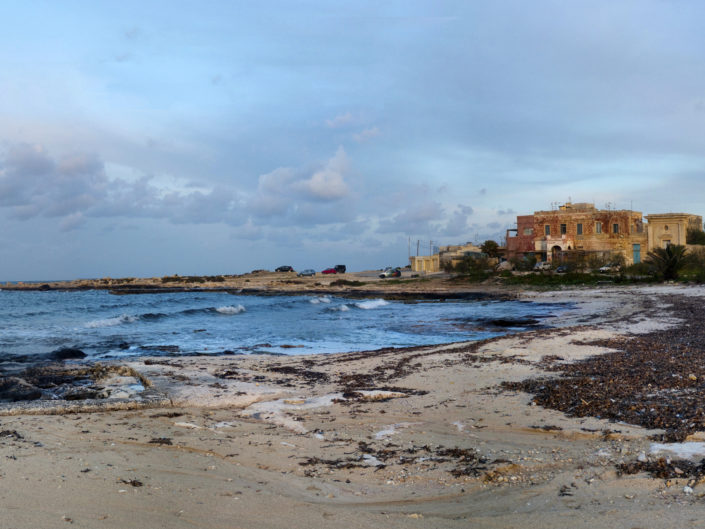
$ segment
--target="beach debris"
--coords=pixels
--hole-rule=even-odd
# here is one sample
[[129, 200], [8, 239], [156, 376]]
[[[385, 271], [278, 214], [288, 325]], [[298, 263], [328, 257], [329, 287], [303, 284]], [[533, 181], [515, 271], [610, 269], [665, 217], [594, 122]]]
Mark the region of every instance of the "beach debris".
[[1, 431], [0, 432], [0, 438], [11, 438], [15, 440], [21, 440], [25, 438], [19, 433], [15, 430], [3, 430]]
[[[268, 371], [275, 373], [282, 374], [295, 375], [301, 380], [305, 381], [308, 385], [313, 386], [318, 383], [323, 383], [328, 382], [329, 376], [325, 373], [317, 371], [311, 370], [305, 367], [300, 367], [288, 365], [283, 366], [275, 365], [268, 368]], [[286, 379], [285, 381], [277, 380], [272, 381], [279, 384], [285, 383], [290, 381], [290, 379]]]
[[695, 481], [691, 484], [695, 484], [705, 479], [705, 459], [697, 463], [688, 460], [680, 459], [672, 459], [660, 456], [657, 460], [635, 461], [617, 464], [617, 471], [618, 475], [633, 475], [644, 471], [653, 477], [662, 479], [689, 478]]
[[671, 442], [683, 441], [690, 434], [705, 429], [705, 407], [701, 397], [705, 387], [705, 326], [701, 325], [705, 317], [705, 307], [701, 301], [679, 296], [669, 296], [672, 306], [669, 310], [682, 321], [681, 325], [645, 334], [627, 336], [585, 343], [587, 345], [605, 347], [614, 351], [571, 363], [543, 367], [558, 373], [553, 377], [544, 377], [503, 384], [504, 389], [524, 391], [534, 395], [532, 402], [544, 407], [558, 410], [575, 417], [593, 417], [628, 423], [663, 432], [657, 435], [657, 440]]
[[[358, 441], [356, 450], [351, 456], [334, 459], [326, 459], [315, 457], [306, 458], [298, 464], [307, 467], [325, 466], [330, 470], [373, 467], [377, 470], [381, 470], [395, 464], [400, 465], [429, 465], [433, 466], [442, 465], [445, 471], [457, 478], [462, 477], [481, 477], [487, 470], [490, 463], [487, 458], [479, 455], [474, 449], [457, 447], [451, 448], [440, 446], [433, 448], [427, 445], [404, 448], [390, 443], [381, 448], [365, 441]], [[311, 476], [315, 475], [315, 470], [307, 470], [304, 475]], [[490, 476], [485, 481], [496, 481], [497, 476]], [[493, 463], [501, 463], [500, 460]]]
[[116, 482], [129, 485], [133, 487], [142, 487], [143, 483], [140, 481], [136, 479], [131, 479], [127, 480], [123, 479], [120, 479]]
[[150, 444], [167, 445], [172, 445], [173, 443], [171, 438], [163, 437], [159, 438], [152, 438], [149, 442]]

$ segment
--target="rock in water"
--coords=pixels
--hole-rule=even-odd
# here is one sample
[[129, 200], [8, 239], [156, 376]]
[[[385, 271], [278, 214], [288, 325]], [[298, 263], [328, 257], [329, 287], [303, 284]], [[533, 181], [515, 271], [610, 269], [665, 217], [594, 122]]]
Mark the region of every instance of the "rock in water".
[[9, 402], [14, 402], [28, 400], [36, 400], [41, 398], [42, 396], [41, 390], [22, 379], [17, 377], [7, 377], [0, 379], [0, 401]]
[[51, 358], [60, 361], [72, 359], [81, 359], [87, 356], [84, 352], [79, 349], [75, 348], [63, 348], [55, 350], [50, 354]]

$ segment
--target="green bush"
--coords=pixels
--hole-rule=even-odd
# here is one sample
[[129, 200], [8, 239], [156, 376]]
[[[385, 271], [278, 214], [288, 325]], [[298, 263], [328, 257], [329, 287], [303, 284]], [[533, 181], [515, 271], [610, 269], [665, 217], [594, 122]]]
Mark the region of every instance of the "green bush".
[[688, 265], [690, 261], [686, 247], [681, 245], [670, 245], [665, 248], [656, 248], [647, 255], [645, 262], [653, 267], [654, 274], [661, 279], [666, 280], [674, 280], [678, 278], [681, 271]]
[[686, 243], [693, 245], [705, 245], [705, 231], [699, 230], [701, 229], [688, 228], [686, 235]]

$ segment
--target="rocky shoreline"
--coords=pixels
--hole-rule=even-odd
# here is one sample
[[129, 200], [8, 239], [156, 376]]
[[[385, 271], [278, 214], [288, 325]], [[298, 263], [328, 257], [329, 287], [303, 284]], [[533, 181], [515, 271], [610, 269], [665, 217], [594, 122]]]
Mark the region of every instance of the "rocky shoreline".
[[[240, 525], [277, 528], [303, 524], [313, 528], [338, 524], [371, 527], [566, 527], [608, 526], [621, 528], [686, 526], [701, 517], [705, 425], [697, 397], [704, 382], [701, 323], [705, 289], [693, 287], [641, 287], [522, 294], [528, 300], [570, 301], [575, 307], [550, 323], [552, 327], [478, 342], [314, 356], [153, 357], [97, 368], [93, 380], [119, 397], [58, 402], [44, 409], [29, 402], [6, 404], [0, 412], [0, 458], [4, 457], [2, 479], [14, 485], [1, 494], [11, 527], [53, 526], [66, 517], [77, 527], [176, 526], [231, 527], [235, 518]], [[70, 362], [58, 366], [69, 371], [87, 368]], [[45, 506], [39, 510], [29, 509], [28, 498]]]
[[106, 290], [113, 294], [143, 294], [189, 292], [224, 292], [239, 295], [332, 295], [357, 298], [378, 297], [393, 299], [515, 299], [520, 289], [510, 288], [490, 282], [480, 284], [463, 281], [447, 274], [437, 274], [422, 276], [405, 271], [401, 279], [382, 279], [373, 271], [355, 273], [335, 274], [329, 276], [297, 277], [292, 273], [257, 272], [249, 274], [228, 276], [169, 276], [162, 278], [91, 279], [34, 283], [10, 283], [0, 284], [0, 289], [12, 291], [65, 291]]

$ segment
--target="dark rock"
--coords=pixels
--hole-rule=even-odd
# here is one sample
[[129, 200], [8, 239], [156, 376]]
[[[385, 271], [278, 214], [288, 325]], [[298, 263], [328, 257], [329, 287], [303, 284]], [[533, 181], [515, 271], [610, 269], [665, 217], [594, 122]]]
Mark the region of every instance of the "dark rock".
[[23, 379], [15, 377], [8, 377], [0, 380], [0, 401], [5, 401], [14, 402], [26, 400], [36, 400], [42, 397], [42, 393], [40, 389], [28, 383]]
[[43, 285], [39, 286], [38, 290], [42, 291], [46, 291], [51, 290], [51, 286], [47, 284], [41, 284]]
[[538, 320], [533, 318], [498, 318], [496, 319], [489, 319], [483, 320], [482, 319], [483, 323], [497, 327], [509, 328], [514, 327], [523, 327], [534, 326], [540, 323]]
[[63, 399], [73, 401], [78, 400], [95, 399], [100, 397], [100, 388], [88, 387], [71, 387], [64, 392], [62, 396]]
[[84, 352], [77, 348], [61, 348], [54, 351], [50, 355], [52, 359], [63, 361], [63, 360], [76, 359], [81, 359], [87, 356]]

